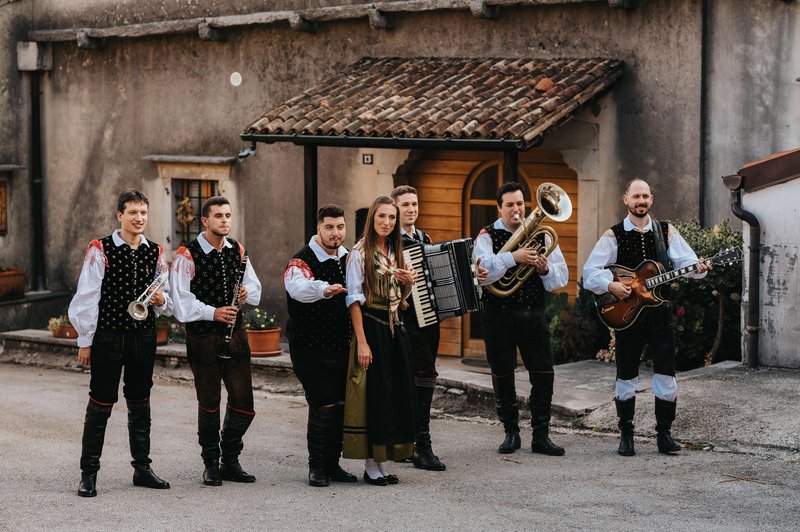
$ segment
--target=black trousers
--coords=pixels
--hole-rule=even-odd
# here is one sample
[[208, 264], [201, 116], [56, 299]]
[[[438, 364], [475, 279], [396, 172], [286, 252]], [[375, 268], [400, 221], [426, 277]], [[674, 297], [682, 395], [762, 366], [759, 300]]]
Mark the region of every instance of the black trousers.
[[427, 383], [433, 386], [438, 375], [436, 368], [436, 358], [438, 350], [440, 338], [440, 328], [438, 323], [430, 326], [421, 328], [412, 323], [406, 323], [406, 329], [411, 347], [411, 360], [416, 384]]
[[228, 395], [227, 406], [249, 413], [253, 412], [253, 400], [250, 349], [245, 330], [237, 330], [232, 334], [229, 351], [231, 359], [223, 359], [217, 356], [224, 342], [224, 334], [215, 332], [206, 334], [194, 334], [187, 331], [186, 337], [187, 355], [193, 373], [197, 399], [201, 407], [208, 411], [213, 411], [219, 407], [221, 400], [221, 386], [223, 381]]
[[90, 395], [95, 401], [108, 404], [117, 402], [120, 378], [124, 381], [123, 394], [126, 399], [136, 401], [148, 399], [153, 383], [152, 379], [156, 348], [155, 331], [137, 331], [117, 332], [100, 329], [96, 331], [91, 349], [90, 360]]
[[617, 378], [623, 380], [629, 380], [638, 376], [641, 356], [645, 347], [653, 362], [654, 373], [670, 376], [675, 376], [675, 343], [674, 324], [671, 305], [666, 303], [656, 308], [645, 309], [639, 320], [627, 329], [616, 331], [616, 356]]
[[345, 387], [347, 375], [347, 361], [349, 352], [345, 349], [338, 353], [332, 352], [306, 352], [297, 346], [290, 346], [290, 354], [293, 364], [293, 371], [303, 386], [307, 402], [311, 405], [320, 406], [326, 406], [344, 402], [345, 397]]
[[532, 385], [535, 373], [553, 373], [553, 359], [550, 346], [550, 336], [543, 309], [515, 309], [496, 307], [489, 307], [482, 313], [482, 323], [487, 359], [494, 375], [503, 376], [513, 373], [516, 367], [516, 351], [518, 347], [525, 366], [529, 373]]

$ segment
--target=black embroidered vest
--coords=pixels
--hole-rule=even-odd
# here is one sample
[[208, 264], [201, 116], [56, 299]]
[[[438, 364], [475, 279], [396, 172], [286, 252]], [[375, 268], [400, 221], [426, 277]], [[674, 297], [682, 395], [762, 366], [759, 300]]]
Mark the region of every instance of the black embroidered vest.
[[[187, 243], [186, 247], [192, 255], [194, 266], [194, 276], [190, 285], [190, 290], [200, 302], [216, 307], [230, 306], [233, 300], [233, 290], [240, 277], [240, 248], [237, 241], [227, 238], [232, 245], [229, 247], [223, 246], [220, 251], [214, 249], [206, 255], [197, 239]], [[186, 329], [193, 334], [205, 334], [213, 332], [224, 333], [229, 326], [225, 323], [203, 320], [186, 323]], [[240, 312], [237, 318], [234, 330], [241, 329], [242, 316]]]
[[[419, 326], [414, 307], [413, 298], [409, 296], [406, 300], [409, 306], [404, 310], [400, 310], [404, 324], [409, 327], [419, 328]], [[411, 245], [421, 244], [432, 244], [432, 240], [430, 239], [429, 235], [415, 228], [416, 237], [422, 239], [420, 241], [405, 233], [402, 235], [404, 247]], [[421, 271], [417, 271], [417, 276], [422, 275]]]
[[[539, 275], [533, 273], [513, 295], [503, 298], [499, 298], [486, 289], [482, 291], [484, 304], [489, 308], [503, 306], [507, 308], [516, 308], [539, 309], [543, 308], [545, 290]], [[507, 241], [511, 238], [512, 234], [504, 229], [496, 229], [492, 224], [483, 229], [488, 232], [492, 240], [494, 253], [498, 254]], [[540, 244], [544, 246], [544, 235], [540, 234], [538, 239]], [[513, 273], [518, 266], [508, 269], [506, 274]]]
[[[294, 299], [286, 293], [289, 318], [287, 331], [291, 353], [320, 352], [347, 352], [351, 338], [352, 330], [349, 312], [345, 301], [346, 293], [311, 303], [303, 303]], [[307, 245], [292, 258], [302, 260], [308, 266], [314, 279], [329, 282], [327, 283], [345, 285], [346, 255], [337, 260], [326, 260], [320, 263], [311, 247]]]
[[127, 312], [128, 304], [137, 299], [155, 279], [160, 246], [148, 240], [149, 245], [141, 244], [135, 250], [126, 244], [116, 246], [111, 235], [100, 240], [107, 262], [101, 286], [101, 296], [99, 304], [98, 330], [125, 331], [154, 331], [155, 315], [151, 307], [146, 318], [140, 321], [134, 320]]
[[[656, 255], [655, 244], [652, 231], [641, 232], [636, 230], [626, 231], [622, 221], [611, 228], [616, 239], [618, 248], [616, 264], [624, 266], [631, 269], [636, 268], [643, 260], [652, 260], [657, 261]], [[660, 222], [663, 233], [665, 246], [667, 250], [669, 249], [668, 237], [668, 222]]]

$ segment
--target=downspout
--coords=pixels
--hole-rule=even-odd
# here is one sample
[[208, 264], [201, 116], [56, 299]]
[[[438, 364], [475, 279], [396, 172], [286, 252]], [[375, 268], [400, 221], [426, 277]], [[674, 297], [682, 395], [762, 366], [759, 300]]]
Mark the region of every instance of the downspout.
[[707, 159], [706, 151], [707, 143], [708, 117], [709, 113], [708, 104], [708, 64], [710, 51], [709, 46], [709, 22], [710, 4], [709, 0], [703, 0], [701, 10], [701, 21], [700, 94], [700, 139], [699, 168], [700, 184], [698, 192], [699, 210], [698, 218], [702, 226], [707, 224], [706, 215], [707, 211], [705, 203], [707, 195], [705, 186]]
[[741, 199], [742, 184], [743, 178], [737, 174], [723, 177], [724, 184], [731, 192], [731, 209], [734, 215], [748, 224], [749, 228], [748, 282], [747, 286], [748, 294], [748, 304], [745, 328], [746, 338], [747, 360], [749, 369], [759, 367], [758, 344], [760, 327], [759, 322], [760, 292], [760, 223], [754, 214], [742, 208]]
[[33, 231], [32, 240], [32, 250], [33, 290], [38, 291], [46, 290], [45, 277], [44, 221], [42, 143], [41, 118], [41, 72], [33, 70], [30, 74], [31, 98], [31, 156], [30, 187]]

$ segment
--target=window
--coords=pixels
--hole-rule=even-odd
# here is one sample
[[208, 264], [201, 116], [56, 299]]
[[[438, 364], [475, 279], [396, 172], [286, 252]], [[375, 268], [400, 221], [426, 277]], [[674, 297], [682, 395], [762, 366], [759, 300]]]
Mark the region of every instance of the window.
[[173, 235], [172, 241], [176, 246], [183, 245], [197, 237], [203, 230], [201, 219], [201, 208], [204, 201], [208, 198], [218, 194], [218, 182], [214, 180], [172, 179], [171, 183], [172, 187]]

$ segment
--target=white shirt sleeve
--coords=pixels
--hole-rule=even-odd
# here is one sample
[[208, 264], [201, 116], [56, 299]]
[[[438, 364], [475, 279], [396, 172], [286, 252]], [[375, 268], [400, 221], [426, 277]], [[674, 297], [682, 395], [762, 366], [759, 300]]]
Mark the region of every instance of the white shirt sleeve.
[[[545, 290], [552, 291], [562, 288], [567, 285], [569, 276], [568, 269], [565, 259], [559, 245], [557, 245], [548, 257], [548, 272], [544, 275], [540, 275]], [[551, 241], [549, 235], [545, 235], [545, 241], [548, 247]]]
[[[678, 231], [670, 224], [668, 232], [668, 255], [673, 265], [674, 269], [679, 269], [693, 264], [698, 261], [698, 257]], [[690, 278], [699, 279], [704, 278], [708, 272], [700, 274], [694, 273], [684, 275]]]
[[592, 251], [583, 268], [583, 284], [585, 288], [599, 295], [608, 292], [608, 286], [613, 280], [613, 273], [605, 267], [616, 262], [617, 258], [617, 242], [615, 237], [604, 234], [598, 241]]
[[87, 248], [75, 295], [71, 301], [68, 311], [69, 320], [78, 333], [77, 346], [82, 347], [90, 347], [93, 342], [93, 338], [96, 331], [99, 312], [99, 303], [101, 296], [101, 287], [104, 276], [106, 259], [101, 247], [96, 246], [93, 241]]
[[291, 298], [302, 303], [312, 303], [325, 299], [324, 294], [324, 290], [330, 286], [329, 282], [314, 279], [312, 272], [305, 262], [299, 259], [293, 259], [287, 267], [284, 273], [284, 287]]
[[159, 244], [159, 254], [156, 271], [159, 275], [164, 277], [164, 284], [162, 288], [165, 301], [163, 305], [159, 307], [153, 305], [155, 314], [157, 316], [172, 316], [174, 313], [174, 305], [169, 293], [170, 292], [169, 275], [169, 268], [163, 248]]
[[192, 259], [180, 253], [175, 256], [170, 277], [170, 293], [174, 307], [174, 314], [177, 320], [183, 323], [199, 321], [213, 321], [215, 307], [202, 303], [190, 290], [191, 282], [194, 276], [194, 264]]
[[475, 245], [473, 251], [473, 255], [476, 259], [480, 259], [480, 265], [488, 270], [488, 274], [486, 279], [481, 285], [488, 285], [502, 278], [506, 271], [516, 265], [513, 257], [510, 252], [503, 252], [498, 254], [494, 254], [492, 240], [488, 232], [482, 231], [475, 240]]
[[357, 250], [349, 252], [346, 270], [346, 281], [348, 292], [346, 298], [346, 304], [348, 307], [357, 302], [363, 305], [366, 300], [363, 290], [364, 272], [364, 266], [361, 253]]
[[[262, 293], [262, 286], [253, 269], [252, 262], [248, 259], [242, 284], [247, 291], [248, 295], [245, 301], [247, 303], [254, 306], [258, 305], [260, 301]], [[213, 311], [212, 313], [212, 320], [213, 318]]]

